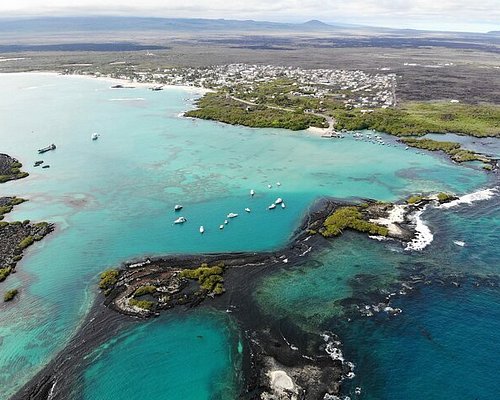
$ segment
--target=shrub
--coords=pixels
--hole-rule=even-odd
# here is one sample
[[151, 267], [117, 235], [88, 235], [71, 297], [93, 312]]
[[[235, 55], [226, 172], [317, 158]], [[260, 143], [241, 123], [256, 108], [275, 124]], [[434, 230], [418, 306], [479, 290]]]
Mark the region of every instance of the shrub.
[[18, 245], [18, 248], [22, 250], [23, 250], [29, 246], [34, 243], [35, 239], [33, 236], [28, 236], [22, 240], [21, 241]]
[[4, 281], [11, 273], [12, 271], [12, 267], [3, 267], [5, 268], [0, 268], [0, 282]]
[[137, 307], [146, 310], [150, 311], [152, 310], [154, 306], [154, 302], [145, 300], [138, 300], [134, 298], [130, 298], [128, 302], [130, 306]]
[[389, 233], [388, 228], [381, 226], [363, 219], [363, 216], [357, 207], [352, 206], [348, 207], [343, 207], [338, 209], [329, 216], [323, 223], [323, 228], [320, 233], [325, 237], [339, 236], [344, 229], [351, 229], [375, 235], [385, 236]]
[[115, 269], [109, 269], [111, 270], [104, 271], [100, 276], [99, 288], [105, 290], [105, 289], [109, 289], [114, 286], [117, 282], [117, 279], [119, 275], [119, 271]]
[[151, 285], [144, 285], [146, 286], [141, 286], [134, 291], [133, 297], [139, 297], [147, 294], [151, 294], [156, 292], [156, 287]]
[[421, 196], [417, 195], [413, 195], [407, 199], [407, 203], [410, 204], [416, 204], [421, 202], [421, 201], [425, 199]]
[[18, 290], [16, 289], [11, 289], [13, 290], [8, 290], [4, 295], [4, 302], [7, 302], [13, 300], [18, 293]]

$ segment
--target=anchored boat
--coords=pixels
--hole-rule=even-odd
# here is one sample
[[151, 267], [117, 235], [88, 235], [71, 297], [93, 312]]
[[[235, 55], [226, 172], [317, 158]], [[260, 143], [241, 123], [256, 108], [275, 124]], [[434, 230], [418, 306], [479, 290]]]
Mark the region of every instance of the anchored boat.
[[54, 150], [56, 149], [56, 145], [54, 144], [52, 144], [50, 145], [40, 149], [38, 149], [38, 153], [41, 154], [49, 151]]

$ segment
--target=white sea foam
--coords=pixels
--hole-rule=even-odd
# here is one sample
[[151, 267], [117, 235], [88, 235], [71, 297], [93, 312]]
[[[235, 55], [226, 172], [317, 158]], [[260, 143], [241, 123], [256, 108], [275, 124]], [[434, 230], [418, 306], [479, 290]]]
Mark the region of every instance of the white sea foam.
[[464, 195], [457, 199], [447, 203], [438, 206], [437, 208], [446, 209], [452, 208], [462, 204], [471, 204], [477, 201], [488, 200], [494, 196], [499, 194], [499, 190], [498, 186], [493, 188], [490, 188], [482, 190], [477, 191], [469, 194]]
[[432, 242], [434, 237], [429, 227], [425, 223], [422, 219], [421, 216], [427, 207], [426, 205], [424, 208], [414, 213], [412, 217], [415, 227], [416, 235], [414, 239], [407, 244], [405, 250], [414, 250], [418, 251], [422, 250], [426, 247]]

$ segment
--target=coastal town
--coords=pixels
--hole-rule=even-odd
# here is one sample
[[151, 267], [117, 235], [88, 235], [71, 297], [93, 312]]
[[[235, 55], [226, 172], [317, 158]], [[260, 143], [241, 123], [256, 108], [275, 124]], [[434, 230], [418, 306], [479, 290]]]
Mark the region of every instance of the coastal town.
[[[359, 109], [363, 112], [372, 112], [374, 108], [388, 108], [396, 105], [396, 91], [397, 75], [381, 69], [380, 73], [372, 74], [359, 70], [325, 69], [305, 69], [301, 68], [270, 65], [231, 64], [197, 68], [193, 67], [157, 68], [153, 70], [138, 69], [134, 65], [122, 64], [114, 64], [109, 71], [105, 70], [105, 74], [113, 78], [124, 79], [140, 83], [151, 83], [157, 85], [166, 85], [189, 86], [239, 93], [252, 93], [259, 84], [278, 80], [285, 81], [290, 84], [287, 93], [276, 91], [275, 96], [287, 94], [297, 97], [301, 97], [317, 99], [329, 98], [343, 103], [346, 109]], [[64, 70], [64, 74], [86, 74], [101, 76], [102, 72], [76, 66]]]

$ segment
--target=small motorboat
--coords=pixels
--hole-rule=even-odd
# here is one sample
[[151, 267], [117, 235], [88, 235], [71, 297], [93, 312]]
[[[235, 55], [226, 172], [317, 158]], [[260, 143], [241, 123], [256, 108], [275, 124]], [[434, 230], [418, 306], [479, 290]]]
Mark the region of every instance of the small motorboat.
[[238, 216], [238, 214], [236, 213], [232, 213], [232, 212], [228, 214], [227, 217], [228, 218], [234, 218]]
[[94, 141], [98, 139], [100, 135], [100, 134], [95, 132], [95, 133], [92, 134], [91, 139]]
[[35, 167], [37, 167], [44, 163], [44, 161], [42, 160], [38, 160], [40, 161], [35, 161], [34, 166]]
[[220, 228], [221, 230], [224, 229], [224, 224], [222, 224], [219, 226], [219, 230]]
[[250, 191], [250, 195], [253, 196], [255, 195], [255, 192], [252, 188]]
[[203, 234], [205, 230], [203, 226], [200, 226], [199, 230], [200, 234]]
[[281, 183], [279, 182], [276, 183], [277, 186], [281, 186]]
[[286, 206], [284, 202], [283, 203], [282, 201], [281, 206], [283, 209], [287, 207]]
[[174, 211], [180, 211], [183, 207], [184, 206], [178, 204], [174, 206]]
[[463, 247], [465, 246], [465, 242], [457, 240], [456, 240], [452, 242], [458, 246]]
[[270, 184], [268, 184], [268, 188], [271, 189], [272, 187], [272, 185]]
[[44, 169], [50, 168], [50, 165], [45, 165], [41, 167]]
[[283, 199], [282, 198], [278, 198], [275, 200], [275, 204], [277, 205], [283, 203]]
[[49, 151], [54, 150], [56, 149], [56, 145], [54, 144], [52, 144], [50, 145], [40, 149], [38, 149], [38, 153], [41, 154]]
[[225, 224], [227, 225], [228, 224], [228, 220], [225, 220], [224, 223]]
[[183, 217], [181, 217], [177, 218], [174, 222], [174, 224], [182, 224], [186, 222], [187, 220], [187, 219]]
[[251, 209], [249, 208], [245, 208], [245, 211], [248, 213], [252, 212], [251, 211]]
[[272, 204], [267, 208], [270, 210], [275, 209], [276, 208], [276, 204], [272, 203], [274, 204]]

